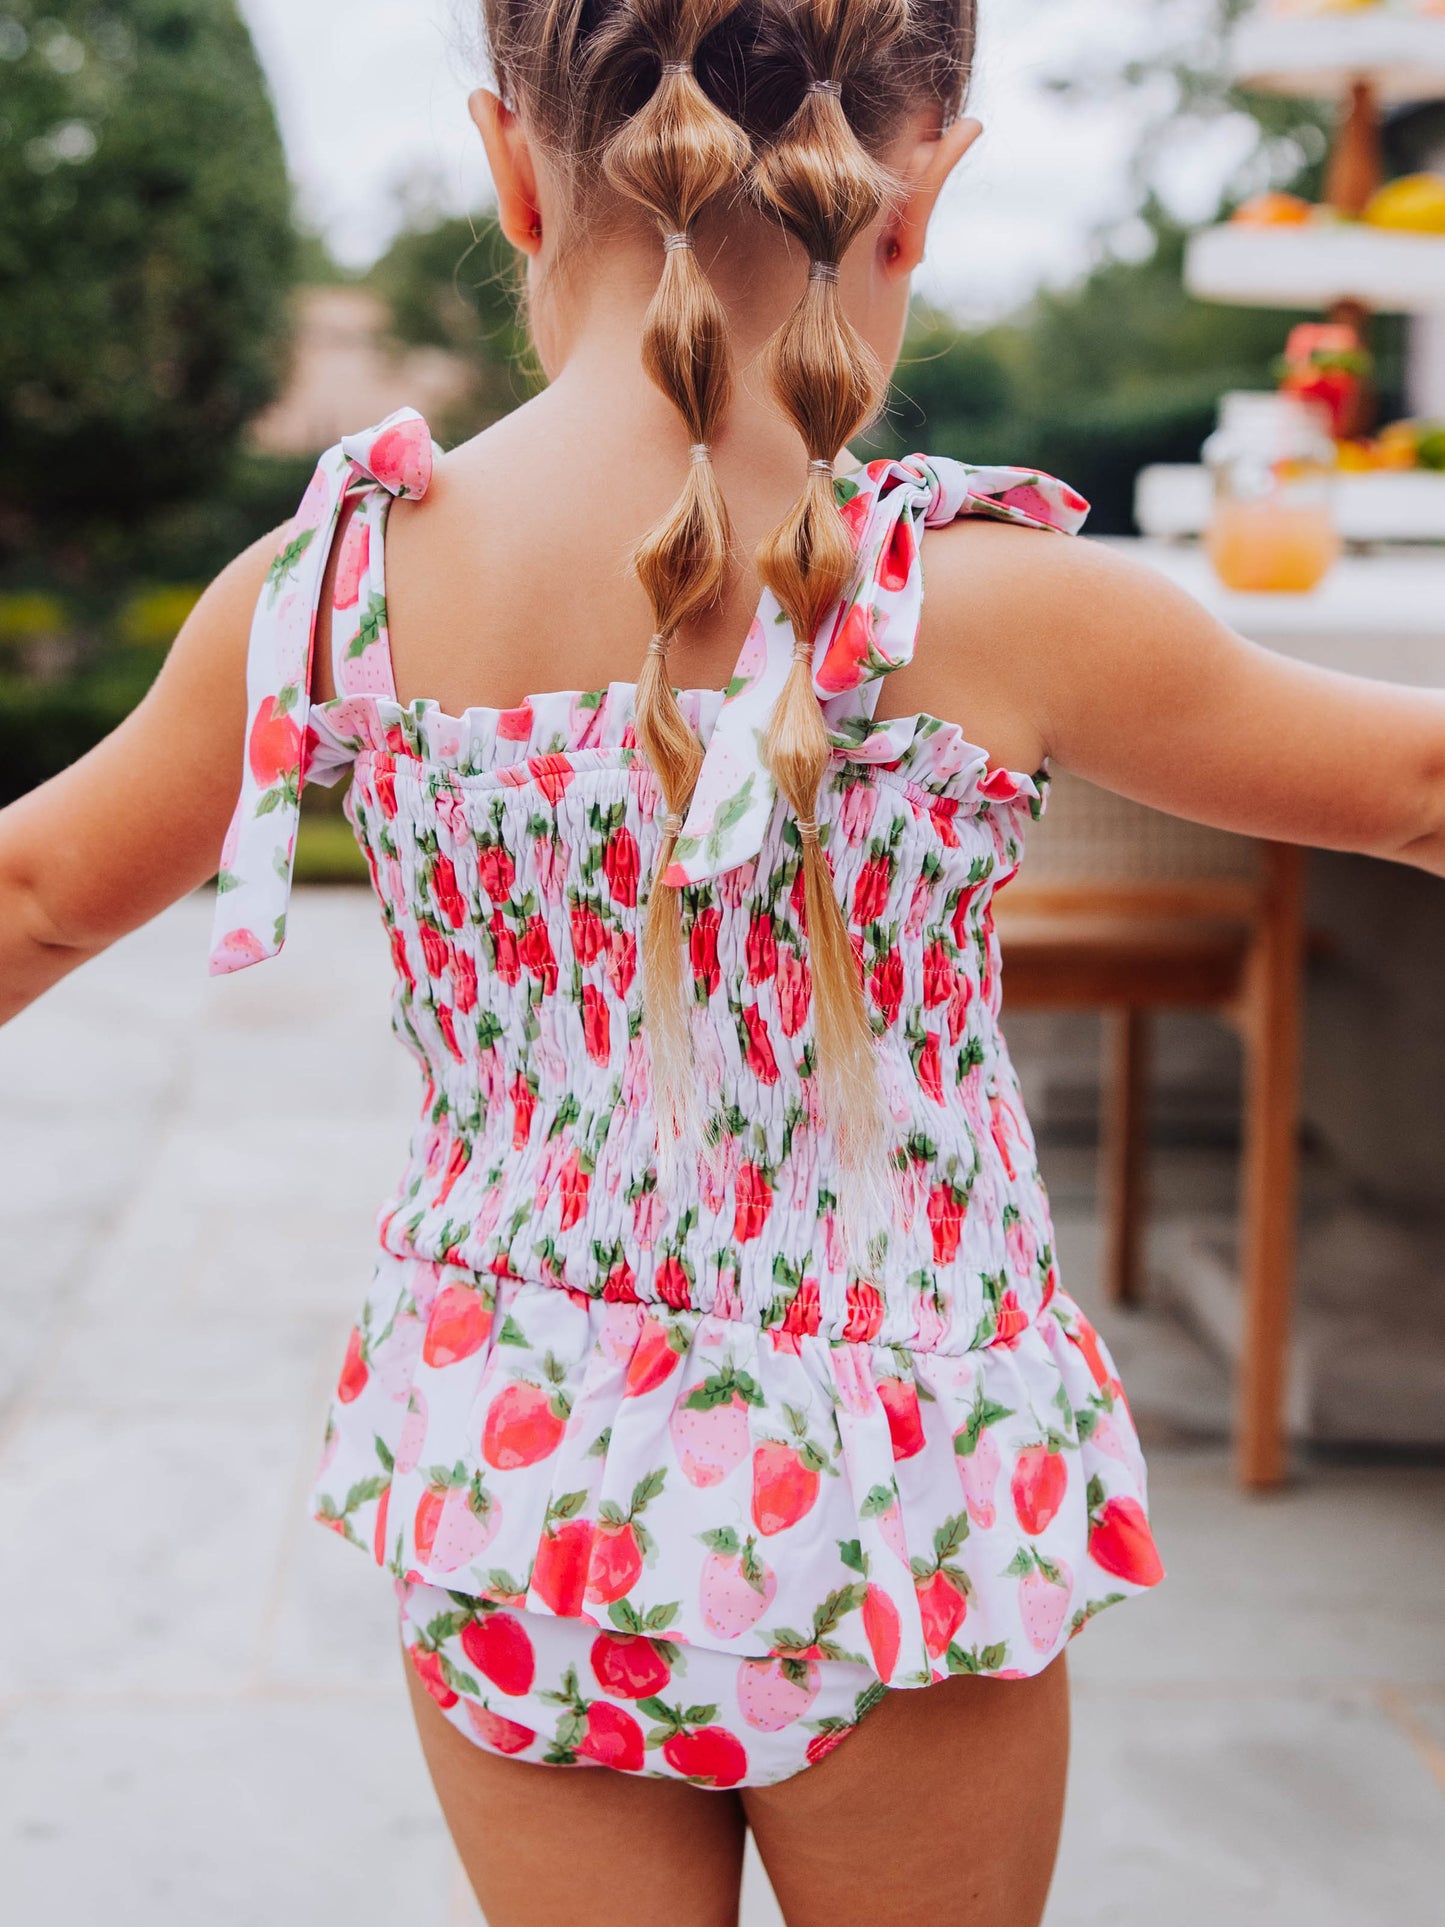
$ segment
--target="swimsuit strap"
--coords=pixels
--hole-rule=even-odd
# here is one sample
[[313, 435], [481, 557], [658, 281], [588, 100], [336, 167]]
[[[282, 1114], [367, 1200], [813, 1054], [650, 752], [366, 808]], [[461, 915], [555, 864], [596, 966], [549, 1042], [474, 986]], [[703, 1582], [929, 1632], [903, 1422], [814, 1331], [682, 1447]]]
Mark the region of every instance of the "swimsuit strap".
[[[921, 532], [963, 517], [979, 517], [1073, 534], [1082, 526], [1090, 505], [1066, 484], [1038, 471], [974, 465], [916, 454], [900, 460], [881, 459], [835, 481], [835, 497], [859, 554], [853, 583], [818, 630], [813, 653], [813, 681], [832, 745], [856, 761], [892, 763], [906, 751], [915, 719], [873, 724], [882, 678], [913, 658], [923, 601]], [[717, 876], [757, 856], [771, 818], [777, 789], [761, 752], [767, 725], [793, 661], [795, 632], [770, 590], [764, 594], [712, 734], [686, 819], [664, 880], [676, 888]]]
[[386, 623], [383, 536], [392, 500], [426, 494], [436, 450], [424, 419], [406, 407], [364, 433], [346, 437], [323, 455], [266, 577], [253, 617], [248, 651], [246, 751], [239, 798], [222, 853], [210, 964], [211, 974], [224, 974], [276, 955], [284, 941], [302, 789], [307, 780], [335, 781], [350, 758], [322, 747], [310, 723], [314, 650], [323, 580], [348, 498], [356, 496], [338, 556], [330, 629], [336, 697], [395, 696]]

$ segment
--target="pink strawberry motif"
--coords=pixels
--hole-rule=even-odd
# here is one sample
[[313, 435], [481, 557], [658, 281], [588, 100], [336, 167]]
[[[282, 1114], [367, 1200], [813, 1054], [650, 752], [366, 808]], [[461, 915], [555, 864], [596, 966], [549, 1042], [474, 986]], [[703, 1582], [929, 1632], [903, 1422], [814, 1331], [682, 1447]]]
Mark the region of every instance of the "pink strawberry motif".
[[777, 1732], [794, 1723], [809, 1711], [819, 1691], [820, 1677], [817, 1665], [811, 1661], [777, 1657], [740, 1662], [737, 1675], [737, 1697], [739, 1709], [746, 1723], [758, 1731]]
[[563, 1438], [572, 1403], [560, 1389], [566, 1370], [549, 1353], [544, 1365], [551, 1389], [523, 1380], [511, 1381], [489, 1404], [482, 1434], [482, 1453], [487, 1463], [499, 1470], [514, 1470], [541, 1462], [555, 1452]]
[[581, 1491], [564, 1495], [550, 1505], [535, 1557], [531, 1585], [550, 1611], [560, 1617], [578, 1617], [581, 1611], [595, 1528], [592, 1521], [578, 1517], [588, 1495]]
[[749, 1406], [763, 1406], [764, 1395], [749, 1374], [735, 1370], [729, 1358], [720, 1370], [677, 1398], [668, 1426], [683, 1474], [694, 1486], [709, 1487], [723, 1482], [747, 1457], [751, 1441]]
[[1020, 1547], [1006, 1572], [1019, 1578], [1018, 1604], [1025, 1635], [1036, 1652], [1051, 1651], [1059, 1642], [1072, 1595], [1073, 1577], [1066, 1563], [1056, 1558], [1045, 1557], [1032, 1547]]
[[917, 1382], [910, 1378], [883, 1378], [878, 1381], [878, 1393], [887, 1417], [895, 1462], [913, 1458], [923, 1449], [925, 1441]]
[[980, 1383], [966, 1426], [954, 1437], [954, 1448], [968, 1514], [974, 1524], [986, 1530], [994, 1526], [996, 1517], [994, 1497], [1001, 1465], [999, 1450], [989, 1428], [1014, 1414], [1011, 1409], [987, 1398]]
[[486, 1704], [469, 1698], [464, 1703], [465, 1713], [477, 1737], [492, 1750], [507, 1756], [515, 1756], [534, 1744], [538, 1736], [533, 1730], [491, 1710]]
[[226, 934], [215, 947], [211, 962], [212, 973], [219, 975], [242, 969], [261, 961], [268, 953], [254, 933], [248, 929], [236, 929]]
[[427, 1488], [418, 1504], [412, 1532], [418, 1561], [440, 1572], [452, 1572], [474, 1561], [494, 1538], [501, 1524], [501, 1506], [486, 1490], [479, 1472], [470, 1474], [460, 1460], [449, 1473], [443, 1466], [430, 1468]]
[[469, 1661], [504, 1694], [516, 1698], [529, 1692], [535, 1679], [536, 1663], [532, 1642], [520, 1619], [505, 1611], [483, 1609], [480, 1616], [469, 1619], [461, 1630], [460, 1643]]
[[485, 1344], [491, 1333], [494, 1299], [488, 1290], [462, 1284], [451, 1284], [439, 1291], [433, 1301], [422, 1351], [423, 1363], [438, 1369], [460, 1361], [474, 1354]]
[[370, 527], [364, 516], [358, 514], [350, 517], [340, 546], [334, 580], [334, 605], [343, 610], [355, 607], [359, 599], [361, 581], [368, 569], [370, 553]]
[[818, 1496], [822, 1472], [837, 1473], [817, 1446], [807, 1437], [807, 1414], [785, 1404], [783, 1409], [793, 1436], [787, 1440], [765, 1440], [753, 1452], [751, 1513], [758, 1531], [768, 1537], [791, 1528], [810, 1512]]
[[424, 495], [430, 483], [433, 465], [431, 439], [426, 423], [414, 417], [386, 428], [374, 440], [366, 459], [366, 465], [377, 481], [395, 495], [403, 497]]
[[662, 1493], [666, 1472], [660, 1468], [646, 1475], [633, 1489], [629, 1509], [624, 1513], [614, 1500], [603, 1501], [598, 1510], [596, 1528], [584, 1597], [590, 1603], [611, 1603], [631, 1592], [641, 1574], [644, 1557], [653, 1553], [653, 1542], [639, 1518], [648, 1505]]
[[771, 1604], [777, 1592], [777, 1577], [759, 1556], [754, 1536], [741, 1543], [735, 1530], [721, 1527], [699, 1535], [710, 1553], [703, 1563], [700, 1588], [700, 1609], [703, 1622], [711, 1632], [732, 1641], [753, 1628]]
[[424, 1449], [428, 1425], [428, 1410], [425, 1398], [419, 1389], [413, 1388], [409, 1396], [406, 1416], [399, 1435], [395, 1455], [395, 1472], [403, 1475], [410, 1474], [419, 1463]]
[[1045, 1531], [1059, 1511], [1068, 1490], [1068, 1463], [1063, 1454], [1064, 1440], [1052, 1433], [1047, 1439], [1022, 1450], [1018, 1455], [1011, 1481], [1011, 1494], [1020, 1528], [1034, 1538]]
[[871, 1489], [860, 1508], [860, 1517], [866, 1520], [874, 1519], [885, 1543], [905, 1567], [909, 1561], [905, 1531], [897, 1487], [896, 1483], [889, 1485], [878, 1485]]

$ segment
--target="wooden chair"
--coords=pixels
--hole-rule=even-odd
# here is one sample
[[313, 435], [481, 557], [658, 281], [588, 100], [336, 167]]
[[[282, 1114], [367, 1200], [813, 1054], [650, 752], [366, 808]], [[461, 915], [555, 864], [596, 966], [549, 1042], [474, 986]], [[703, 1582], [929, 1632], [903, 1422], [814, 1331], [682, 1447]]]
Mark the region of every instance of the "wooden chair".
[[1243, 1181], [1240, 1257], [1242, 1316], [1237, 1384], [1236, 1456], [1240, 1483], [1259, 1490], [1282, 1483], [1287, 1466], [1284, 1408], [1288, 1364], [1297, 1194], [1297, 1132], [1303, 949], [1303, 852], [1291, 846], [1263, 844], [1183, 823], [1060, 774], [1045, 819], [1035, 828], [1020, 880], [999, 893], [997, 909], [1007, 1009], [1100, 1010], [1108, 1043], [1101, 1136], [1101, 1182], [1106, 1224], [1106, 1288], [1115, 1301], [1134, 1304], [1142, 1295], [1149, 1021], [1155, 1010], [1190, 1008], [1215, 1011], [1237, 1030], [1244, 1054]]

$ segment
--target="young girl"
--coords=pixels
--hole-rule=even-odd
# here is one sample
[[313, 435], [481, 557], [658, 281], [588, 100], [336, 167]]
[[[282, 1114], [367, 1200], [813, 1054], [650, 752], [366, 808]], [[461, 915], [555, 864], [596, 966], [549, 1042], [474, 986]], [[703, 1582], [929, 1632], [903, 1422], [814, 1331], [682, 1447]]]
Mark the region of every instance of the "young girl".
[[214, 970], [244, 967], [281, 948], [301, 782], [342, 778], [397, 968], [393, 1023], [422, 1070], [421, 1113], [327, 1423], [313, 1510], [392, 1573], [420, 1736], [457, 1845], [491, 1926], [734, 1921], [745, 1829], [752, 1828], [789, 1924], [922, 1920], [1025, 1927], [1041, 1918], [1060, 1824], [1068, 1721], [1063, 1645], [1097, 1612], [1159, 1580], [1139, 1448], [1110, 1355], [1057, 1279], [1045, 1196], [1003, 1036], [991, 895], [1014, 874], [1053, 759], [1148, 804], [1239, 831], [1445, 867], [1445, 699], [1303, 669], [1241, 643], [1179, 594], [1103, 551], [1068, 541], [1086, 505], [1050, 477], [917, 457], [859, 468], [845, 446], [882, 404], [937, 195], [980, 129], [961, 118], [974, 18], [963, 0], [485, 0], [497, 91], [473, 96], [507, 234], [523, 256], [545, 394], [444, 457], [410, 410], [326, 453], [295, 521], [238, 558], [205, 593], [147, 701], [104, 745], [0, 817], [0, 945], [6, 1014], [221, 868]]

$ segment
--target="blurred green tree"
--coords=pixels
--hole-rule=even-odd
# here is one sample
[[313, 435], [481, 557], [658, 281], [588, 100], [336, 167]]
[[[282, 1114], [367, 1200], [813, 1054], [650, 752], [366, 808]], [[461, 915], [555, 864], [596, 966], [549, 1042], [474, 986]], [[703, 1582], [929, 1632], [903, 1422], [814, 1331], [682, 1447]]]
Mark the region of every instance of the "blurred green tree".
[[86, 573], [84, 532], [92, 521], [136, 520], [154, 506], [180, 500], [207, 481], [282, 378], [287, 297], [297, 252], [288, 179], [273, 108], [246, 28], [230, 0], [0, 0], [0, 551], [26, 549], [43, 521], [50, 553], [65, 574]]

